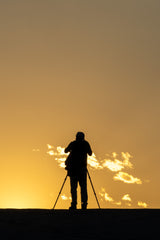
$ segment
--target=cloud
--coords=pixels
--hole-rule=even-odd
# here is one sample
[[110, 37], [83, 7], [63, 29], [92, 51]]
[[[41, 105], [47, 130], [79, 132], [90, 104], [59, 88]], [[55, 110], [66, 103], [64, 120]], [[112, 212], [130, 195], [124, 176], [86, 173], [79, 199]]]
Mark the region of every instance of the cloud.
[[[68, 155], [68, 152], [67, 154], [64, 152], [65, 148], [60, 146], [56, 147], [53, 146], [49, 144], [47, 144], [48, 151], [47, 152], [48, 155], [55, 157], [55, 159], [59, 164], [60, 167], [65, 168], [65, 161]], [[103, 167], [101, 166], [94, 153], [93, 152], [92, 156], [88, 156], [88, 165], [94, 169], [102, 169]]]
[[39, 152], [41, 150], [39, 149], [32, 149], [33, 152]]
[[131, 162], [130, 163], [130, 158], [132, 157], [128, 152], [124, 153], [125, 152], [121, 152], [121, 154], [119, 154], [115, 152], [114, 151], [111, 155], [107, 154], [108, 158], [100, 161], [98, 161], [95, 154], [93, 152], [93, 155], [88, 157], [88, 163], [92, 168], [99, 169], [103, 169], [107, 168], [111, 171], [115, 172], [120, 171], [125, 168], [132, 168], [133, 166]]
[[48, 149], [50, 149], [54, 148], [52, 145], [48, 144], [47, 145]]
[[101, 192], [99, 192], [100, 196], [104, 198], [104, 200], [109, 202], [113, 202], [113, 198], [109, 196], [109, 195], [106, 191], [105, 193], [105, 189], [103, 188], [101, 188]]
[[121, 201], [117, 201], [119, 202], [114, 202], [115, 205], [120, 206], [122, 205]]
[[88, 165], [93, 168], [96, 169], [102, 169], [103, 168], [100, 163], [97, 159], [95, 154], [93, 152], [92, 156], [88, 156]]
[[[97, 170], [104, 169], [108, 169], [111, 171], [116, 172], [120, 171], [125, 168], [132, 168], [132, 162], [131, 164], [130, 159], [132, 156], [127, 152], [125, 152], [127, 153], [121, 152], [118, 159], [118, 154], [115, 152], [114, 152], [110, 155], [108, 155], [108, 158], [103, 160], [99, 161], [94, 153], [93, 152], [92, 156], [88, 156], [88, 165], [93, 169], [99, 169]], [[66, 159], [68, 154], [67, 155], [64, 151], [65, 148], [61, 147], [62, 146], [55, 147], [49, 144], [47, 144], [48, 151], [47, 152], [48, 155], [56, 157], [55, 160], [57, 160], [59, 164], [60, 167], [65, 167], [65, 165], [64, 163]]]
[[115, 201], [105, 190], [105, 188], [101, 188], [101, 192], [100, 190], [99, 194], [102, 198], [104, 200], [107, 202], [108, 202], [114, 205], [120, 206], [122, 204], [121, 201]]
[[133, 206], [130, 204], [132, 203], [127, 202], [126, 205], [129, 207]]
[[[113, 177], [114, 181], [120, 181], [127, 184], [142, 184], [142, 180], [124, 171], [126, 169], [133, 169], [134, 166], [131, 162], [131, 158], [133, 158], [130, 153], [126, 152], [116, 153], [117, 152], [113, 152], [110, 154], [106, 154], [106, 158], [102, 159], [99, 160], [93, 152], [92, 156], [88, 156], [88, 166], [92, 169], [99, 170], [103, 170], [107, 169], [113, 173], [114, 175]], [[65, 161], [68, 155], [64, 152], [65, 148], [60, 146], [56, 147], [53, 146], [49, 144], [47, 144], [47, 155], [51, 156], [55, 160], [56, 160], [60, 168], [65, 168]], [[112, 205], [123, 206], [124, 203], [126, 207], [127, 206], [130, 207], [133, 203], [131, 198], [129, 194], [125, 194], [122, 198], [117, 201], [113, 199], [113, 198], [110, 194], [105, 191], [105, 188], [101, 188], [101, 190], [99, 193], [100, 197], [101, 195], [101, 200], [103, 200], [108, 203]], [[147, 203], [140, 201], [138, 201], [138, 206], [146, 208], [148, 205]], [[70, 200], [72, 198], [68, 197], [64, 194], [60, 196], [63, 201]], [[33, 149], [32, 151], [36, 152], [41, 151], [38, 149]], [[145, 181], [149, 183], [149, 180]]]
[[133, 166], [131, 162], [130, 163], [130, 158], [132, 158], [132, 157], [127, 151], [126, 153], [122, 152], [121, 154], [122, 154], [123, 161], [123, 165], [127, 167], [132, 168]]
[[127, 201], [131, 201], [131, 199], [129, 195], [130, 194], [125, 194], [122, 198], [122, 200]]
[[65, 148], [61, 147], [62, 146], [55, 147], [49, 144], [47, 144], [47, 147], [49, 151], [47, 151], [47, 154], [51, 156], [55, 157], [55, 159], [58, 163], [61, 168], [65, 168], [65, 161], [68, 155], [68, 153], [67, 155], [64, 151]]
[[[123, 169], [128, 168], [133, 168], [133, 165], [130, 160], [133, 157], [127, 152], [122, 152], [119, 154], [115, 152], [111, 153], [113, 154], [105, 154], [107, 155], [107, 159], [103, 159], [100, 161], [99, 161], [94, 153], [93, 152], [92, 156], [88, 156], [88, 165], [93, 169], [97, 170], [108, 169], [112, 172], [119, 172], [112, 178], [115, 180], [120, 181], [124, 183], [132, 184], [134, 183], [138, 184], [142, 184], [142, 181], [138, 178], [128, 174], [128, 173], [120, 171]], [[65, 161], [68, 155], [64, 152], [65, 148], [60, 146], [56, 147], [53, 146], [49, 144], [47, 144], [47, 148], [48, 148], [47, 154], [54, 157], [54, 158], [58, 163], [58, 164], [61, 168], [65, 168]]]
[[138, 178], [134, 177], [131, 175], [125, 172], [119, 172], [112, 178], [115, 180], [121, 181], [125, 183], [132, 184], [136, 183], [137, 184], [142, 184], [142, 181]]
[[64, 193], [62, 196], [61, 194], [61, 199], [65, 201], [67, 200], [71, 200], [71, 197], [67, 197]]
[[57, 147], [52, 146], [48, 144], [47, 143], [47, 147], [49, 151], [47, 151], [47, 155], [48, 154], [52, 156], [60, 156], [58, 157], [62, 156], [66, 156], [69, 155], [65, 153], [64, 150], [65, 148], [59, 146]]
[[[132, 205], [135, 203], [133, 203], [131, 198], [129, 194], [124, 194], [122, 198], [121, 199], [121, 200], [116, 201], [111, 195], [106, 192], [105, 188], [101, 188], [101, 192], [100, 190], [99, 195], [101, 196], [101, 200], [103, 200], [108, 203], [112, 205], [132, 207]], [[140, 207], [147, 208], [148, 206], [148, 204], [146, 202], [138, 201], [138, 204], [136, 204]], [[122, 202], [123, 200], [124, 202], [124, 203]], [[125, 202], [125, 206], [124, 204]]]
[[103, 165], [102, 163], [103, 168], [107, 168], [112, 171], [115, 172], [120, 171], [126, 167], [128, 168], [132, 168], [133, 166], [131, 162], [130, 163], [130, 158], [132, 157], [128, 152], [124, 153], [125, 152], [121, 152], [120, 159], [117, 159], [118, 155], [115, 151], [114, 153], [113, 151], [112, 156], [113, 159], [104, 159], [103, 161]]
[[120, 161], [116, 159], [113, 161], [109, 159], [108, 160], [104, 160], [103, 167], [103, 168], [107, 168], [112, 171], [116, 172], [122, 170], [124, 167], [121, 161]]
[[138, 201], [138, 206], [141, 207], [145, 208], [149, 205], [147, 203], [140, 201]]

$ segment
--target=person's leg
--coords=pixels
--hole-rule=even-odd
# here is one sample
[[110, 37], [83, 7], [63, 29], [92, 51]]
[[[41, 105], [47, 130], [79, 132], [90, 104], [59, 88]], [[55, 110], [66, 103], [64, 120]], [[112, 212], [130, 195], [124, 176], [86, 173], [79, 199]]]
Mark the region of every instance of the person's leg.
[[84, 172], [80, 174], [79, 178], [79, 182], [81, 189], [81, 203], [82, 209], [86, 209], [87, 207], [88, 196], [87, 189], [87, 172]]
[[77, 177], [73, 176], [70, 176], [70, 180], [71, 192], [71, 196], [72, 200], [71, 205], [71, 209], [76, 209], [77, 201], [77, 189], [78, 181]]

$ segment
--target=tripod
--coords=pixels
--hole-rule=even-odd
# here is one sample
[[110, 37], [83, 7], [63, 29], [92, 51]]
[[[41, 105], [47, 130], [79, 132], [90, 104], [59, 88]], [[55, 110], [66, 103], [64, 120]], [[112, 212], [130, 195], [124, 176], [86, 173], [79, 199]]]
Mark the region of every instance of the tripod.
[[[91, 185], [92, 189], [96, 199], [99, 210], [100, 209], [100, 205], [95, 191], [92, 180], [91, 179], [88, 169], [87, 168], [87, 172]], [[67, 174], [64, 180], [58, 195], [54, 205], [53, 208], [54, 210], [55, 208], [55, 207], [58, 201], [60, 195], [63, 189], [63, 188], [68, 176], [68, 174]]]

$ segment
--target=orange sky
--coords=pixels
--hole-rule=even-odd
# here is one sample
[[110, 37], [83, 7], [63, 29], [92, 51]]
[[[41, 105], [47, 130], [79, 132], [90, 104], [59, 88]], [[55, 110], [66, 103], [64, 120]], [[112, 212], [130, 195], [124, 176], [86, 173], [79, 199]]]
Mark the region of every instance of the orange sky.
[[[160, 164], [159, 159], [160, 112], [159, 108], [160, 96], [159, 92], [160, 88], [159, 78], [160, 74], [160, 52], [159, 48], [160, 36], [159, 24], [160, 20], [160, 2], [156, 0], [113, 1], [105, 0], [52, 0], [28, 0], [24, 1], [18, 0], [11, 1], [6, 0], [0, 3], [0, 50], [1, 54], [0, 63], [0, 107], [1, 111], [0, 132], [0, 161], [1, 165], [0, 172], [0, 208], [20, 207], [33, 208], [52, 208], [66, 173], [64, 169], [60, 167], [54, 156], [48, 153], [48, 143], [57, 151], [58, 146], [65, 147], [74, 139], [77, 131], [84, 131], [96, 157], [94, 159], [99, 166], [104, 167], [99, 169], [89, 166], [89, 170], [102, 207], [144, 207], [159, 208], [160, 196], [158, 188], [160, 182], [159, 171]], [[64, 200], [60, 199], [56, 208], [69, 208], [69, 179], [62, 193]], [[89, 207], [97, 207], [89, 182]], [[129, 159], [130, 167], [124, 163], [124, 157], [122, 153], [130, 153]], [[109, 168], [111, 166], [118, 167], [118, 171], [114, 171]], [[132, 183], [132, 179], [140, 179]], [[130, 182], [123, 182], [124, 178]]]

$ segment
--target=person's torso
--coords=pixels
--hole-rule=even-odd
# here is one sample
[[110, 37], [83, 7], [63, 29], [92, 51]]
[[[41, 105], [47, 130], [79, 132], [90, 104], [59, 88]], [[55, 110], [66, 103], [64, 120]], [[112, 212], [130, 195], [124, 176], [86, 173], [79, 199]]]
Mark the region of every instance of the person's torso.
[[84, 168], [87, 164], [87, 160], [88, 146], [88, 142], [84, 140], [82, 141], [76, 141], [72, 142], [71, 153], [70, 152], [72, 160], [72, 165], [79, 167], [83, 167], [84, 165]]

